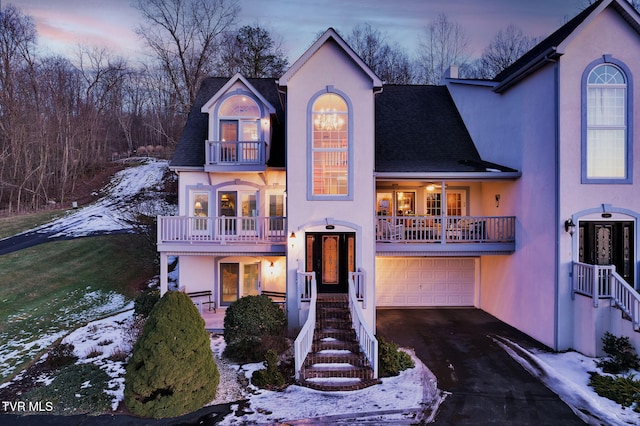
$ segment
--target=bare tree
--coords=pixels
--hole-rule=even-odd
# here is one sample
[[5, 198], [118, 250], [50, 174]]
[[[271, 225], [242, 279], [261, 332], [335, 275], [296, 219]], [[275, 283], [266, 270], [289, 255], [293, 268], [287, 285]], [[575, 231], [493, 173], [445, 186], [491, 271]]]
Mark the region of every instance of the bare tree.
[[425, 28], [424, 35], [421, 41], [419, 49], [419, 63], [422, 73], [421, 80], [427, 84], [437, 84], [448, 67], [452, 65], [458, 65], [462, 71], [469, 60], [470, 56], [469, 51], [469, 39], [461, 25], [449, 20], [446, 14], [441, 13]]
[[481, 57], [476, 63], [473, 72], [473, 77], [490, 79], [494, 77], [509, 66], [538, 43], [540, 38], [525, 35], [520, 28], [510, 24], [509, 26], [499, 31], [494, 37], [488, 46], [485, 48]]
[[274, 40], [268, 30], [259, 26], [250, 26], [246, 25], [234, 32], [229, 32], [221, 48], [221, 59], [217, 70], [220, 75], [230, 76], [239, 73], [244, 76], [252, 78], [273, 77], [279, 77], [284, 72], [288, 65], [288, 60], [281, 47], [281, 43]]
[[225, 32], [233, 25], [239, 11], [238, 0], [135, 0], [134, 7], [139, 10], [145, 23], [138, 28], [137, 32], [145, 41], [166, 74], [177, 96], [180, 111], [186, 115], [193, 104], [198, 86], [203, 78], [213, 69], [214, 61], [221, 36]]
[[387, 83], [396, 84], [408, 84], [414, 81], [413, 65], [406, 51], [397, 44], [391, 45], [386, 42], [386, 36], [378, 30], [373, 28], [368, 22], [363, 24], [359, 24], [353, 28], [352, 33], [345, 39], [349, 44], [361, 58], [381, 79]]

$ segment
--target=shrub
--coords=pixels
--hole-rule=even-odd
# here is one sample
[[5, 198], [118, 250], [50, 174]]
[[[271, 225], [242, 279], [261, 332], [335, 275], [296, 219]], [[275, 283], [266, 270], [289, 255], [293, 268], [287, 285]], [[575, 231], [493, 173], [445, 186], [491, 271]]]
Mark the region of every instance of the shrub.
[[157, 302], [160, 298], [160, 294], [159, 290], [155, 289], [150, 289], [142, 292], [135, 298], [134, 303], [134, 314], [145, 318], [148, 317], [152, 309]]
[[46, 368], [53, 370], [60, 368], [64, 366], [72, 364], [76, 362], [78, 358], [74, 353], [74, 347], [72, 344], [68, 344], [59, 342], [53, 346], [49, 352], [44, 364]]
[[252, 382], [254, 385], [264, 389], [275, 390], [282, 389], [286, 382], [284, 377], [278, 367], [278, 355], [272, 350], [268, 350], [265, 356], [266, 360], [265, 363], [267, 368], [254, 371], [252, 375]]
[[415, 365], [411, 357], [408, 353], [399, 350], [397, 345], [392, 342], [387, 342], [383, 337], [378, 337], [379, 367], [379, 377], [386, 377], [397, 376], [402, 371], [409, 368], [413, 368]]
[[152, 309], [140, 337], [134, 347], [132, 356], [126, 368], [124, 398], [127, 407], [134, 413], [141, 416], [158, 418], [173, 417], [194, 411], [214, 399], [220, 376], [210, 348], [210, 339], [204, 328], [204, 322], [187, 294], [180, 292], [167, 292]]
[[225, 356], [235, 361], [242, 362], [256, 362], [264, 360], [266, 352], [271, 349], [278, 353], [286, 349], [287, 345], [285, 336], [286, 324], [286, 318], [283, 311], [265, 295], [245, 296], [232, 303], [227, 309], [224, 321], [224, 339], [226, 343]]
[[597, 394], [603, 397], [610, 399], [623, 406], [630, 407], [635, 404], [634, 411], [640, 412], [640, 381], [634, 379], [632, 375], [628, 377], [620, 377], [604, 376], [594, 372], [590, 372], [589, 385], [594, 388]]
[[598, 367], [602, 368], [604, 372], [614, 374], [626, 372], [631, 369], [637, 369], [640, 365], [640, 360], [637, 355], [634, 348], [629, 341], [629, 337], [617, 337], [607, 331], [602, 339], [603, 345], [603, 350], [608, 356], [608, 357], [596, 363]]

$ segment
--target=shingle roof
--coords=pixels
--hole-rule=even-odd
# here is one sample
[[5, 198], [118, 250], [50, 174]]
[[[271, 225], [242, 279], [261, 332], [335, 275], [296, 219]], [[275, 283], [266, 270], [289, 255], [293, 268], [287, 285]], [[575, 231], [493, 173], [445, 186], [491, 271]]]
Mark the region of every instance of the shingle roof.
[[376, 172], [465, 172], [486, 171], [486, 165], [482, 161], [446, 86], [386, 85], [381, 93], [377, 95], [375, 120], [376, 148]]
[[[193, 106], [189, 114], [170, 165], [174, 167], [202, 167], [205, 163], [205, 146], [204, 142], [208, 137], [208, 115], [201, 112], [202, 106], [212, 97], [228, 82], [230, 78], [214, 77], [207, 77], [201, 84]], [[276, 110], [276, 117], [272, 121], [272, 138], [270, 148], [270, 157], [268, 165], [272, 167], [284, 167], [285, 163], [284, 124], [284, 112], [279, 97], [275, 80], [266, 78], [254, 79], [246, 79]]]
[[[503, 171], [514, 170], [482, 161], [449, 93], [445, 86], [396, 85], [385, 85], [382, 93], [376, 94], [375, 133], [375, 171], [380, 172], [475, 172], [493, 168]], [[171, 162], [172, 167], [202, 167], [205, 162], [204, 142], [207, 138], [208, 115], [201, 112], [201, 107], [227, 83], [229, 79], [212, 77], [204, 80], [198, 93]], [[276, 118], [273, 124], [273, 137], [271, 145], [271, 157], [268, 165], [272, 167], [285, 167], [285, 117], [276, 82], [271, 79], [247, 79], [276, 109]]]

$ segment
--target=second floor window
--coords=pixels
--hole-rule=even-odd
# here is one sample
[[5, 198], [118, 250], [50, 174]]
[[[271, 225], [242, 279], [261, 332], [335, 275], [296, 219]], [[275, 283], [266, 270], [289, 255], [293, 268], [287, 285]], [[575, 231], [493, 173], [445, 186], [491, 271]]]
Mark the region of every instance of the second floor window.
[[627, 119], [628, 121], [628, 86], [626, 76], [619, 66], [609, 63], [603, 63], [593, 68], [589, 73], [586, 80], [586, 121], [583, 151], [584, 160], [583, 169], [583, 181], [590, 182], [618, 180], [625, 180], [629, 178], [627, 163], [629, 153]]
[[311, 121], [312, 119], [311, 164], [312, 171], [311, 184], [311, 196], [349, 196], [349, 130], [348, 107], [346, 101], [339, 95], [335, 93], [327, 93], [318, 97], [313, 103]]
[[261, 114], [258, 104], [251, 98], [245, 95], [233, 95], [223, 101], [218, 112], [218, 117], [220, 120], [220, 140], [228, 142], [237, 141], [257, 141], [260, 139], [259, 130], [259, 121]]

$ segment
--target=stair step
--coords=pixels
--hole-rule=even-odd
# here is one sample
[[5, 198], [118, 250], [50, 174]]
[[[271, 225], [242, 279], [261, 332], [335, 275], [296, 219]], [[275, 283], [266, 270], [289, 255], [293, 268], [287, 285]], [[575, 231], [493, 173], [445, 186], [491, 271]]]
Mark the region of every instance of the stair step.
[[323, 340], [313, 341], [311, 352], [314, 353], [324, 350], [346, 350], [350, 351], [354, 353], [360, 353], [360, 348], [358, 342], [352, 341], [348, 341], [333, 339], [327, 339]]
[[330, 379], [333, 378], [346, 378], [373, 379], [373, 369], [366, 367], [358, 367], [348, 364], [317, 364], [310, 367], [303, 367], [301, 376], [303, 379], [318, 378]]
[[333, 363], [344, 364], [348, 364], [359, 367], [369, 367], [369, 362], [363, 354], [357, 354], [350, 351], [322, 351], [315, 353], [310, 353], [305, 360], [304, 366], [310, 366], [320, 364], [329, 364]]
[[368, 379], [364, 380], [360, 379], [352, 379], [348, 378], [330, 379], [315, 378], [303, 381], [304, 386], [320, 391], [351, 391], [363, 389], [381, 383], [381, 381], [377, 379]]

